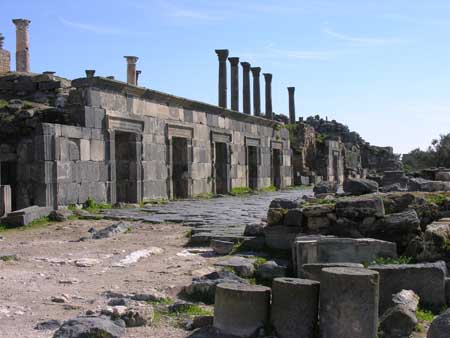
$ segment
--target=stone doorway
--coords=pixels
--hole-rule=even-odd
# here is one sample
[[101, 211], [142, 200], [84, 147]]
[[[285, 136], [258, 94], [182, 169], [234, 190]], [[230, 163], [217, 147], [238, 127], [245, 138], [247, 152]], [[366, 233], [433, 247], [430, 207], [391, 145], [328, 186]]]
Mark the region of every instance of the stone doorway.
[[17, 162], [0, 162], [0, 185], [9, 185], [11, 190], [11, 207], [13, 211], [17, 209]]
[[188, 139], [179, 137], [172, 137], [172, 176], [173, 198], [177, 199], [188, 198], [189, 196], [189, 184], [190, 180], [189, 173], [189, 154]]
[[116, 169], [116, 190], [117, 202], [134, 203], [139, 203], [138, 191], [137, 172], [138, 160], [137, 156], [138, 152], [137, 134], [129, 132], [115, 131], [115, 147]]
[[220, 142], [215, 142], [215, 190], [216, 194], [225, 194], [229, 193], [229, 177], [228, 144]]
[[282, 163], [281, 156], [281, 150], [279, 149], [272, 149], [272, 184], [278, 189], [282, 188], [281, 187], [281, 161]]
[[258, 188], [258, 148], [254, 146], [249, 146], [247, 147], [248, 157], [248, 180], [249, 188], [253, 190], [257, 190]]

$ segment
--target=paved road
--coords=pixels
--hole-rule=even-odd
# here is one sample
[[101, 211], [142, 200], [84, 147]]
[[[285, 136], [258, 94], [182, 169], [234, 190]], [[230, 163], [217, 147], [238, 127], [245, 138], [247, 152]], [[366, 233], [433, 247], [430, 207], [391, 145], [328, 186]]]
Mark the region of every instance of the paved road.
[[204, 200], [189, 200], [171, 201], [166, 204], [158, 205], [149, 205], [143, 208], [137, 209], [119, 209], [105, 210], [104, 214], [107, 218], [118, 219], [128, 219], [139, 220], [154, 223], [180, 223], [193, 228], [193, 235], [199, 238], [203, 236], [204, 238], [219, 237], [242, 237], [246, 224], [259, 223], [266, 218], [268, 208], [272, 199], [279, 198], [295, 199], [307, 194], [312, 194], [312, 189], [305, 189], [303, 190], [294, 190], [263, 193], [240, 197], [223, 197]]

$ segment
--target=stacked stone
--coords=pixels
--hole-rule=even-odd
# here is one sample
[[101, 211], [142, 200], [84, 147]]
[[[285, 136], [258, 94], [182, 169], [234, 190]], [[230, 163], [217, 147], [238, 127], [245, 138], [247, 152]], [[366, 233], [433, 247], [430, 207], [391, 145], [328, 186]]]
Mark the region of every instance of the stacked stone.
[[3, 48], [4, 38], [2, 34], [0, 34], [0, 73], [10, 72], [10, 61], [11, 57], [10, 56], [10, 52], [4, 49]]

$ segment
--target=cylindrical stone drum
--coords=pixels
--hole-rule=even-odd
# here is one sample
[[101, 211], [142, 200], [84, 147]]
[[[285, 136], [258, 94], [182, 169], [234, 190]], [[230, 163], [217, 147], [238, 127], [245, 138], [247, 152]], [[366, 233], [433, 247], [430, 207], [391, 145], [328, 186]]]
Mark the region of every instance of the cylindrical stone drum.
[[320, 338], [373, 338], [377, 337], [378, 319], [379, 285], [379, 274], [375, 271], [366, 269], [356, 268], [335, 267], [322, 269], [320, 292]]
[[280, 338], [309, 338], [314, 337], [317, 329], [319, 297], [319, 292], [320, 282], [311, 280], [292, 278], [274, 278], [272, 286], [272, 296], [271, 323], [275, 331], [276, 336]]
[[254, 336], [257, 332], [268, 324], [269, 320], [270, 296], [270, 288], [263, 286], [243, 284], [241, 283], [221, 283], [216, 286], [214, 316], [214, 327], [224, 334], [234, 335], [240, 337], [249, 337]]

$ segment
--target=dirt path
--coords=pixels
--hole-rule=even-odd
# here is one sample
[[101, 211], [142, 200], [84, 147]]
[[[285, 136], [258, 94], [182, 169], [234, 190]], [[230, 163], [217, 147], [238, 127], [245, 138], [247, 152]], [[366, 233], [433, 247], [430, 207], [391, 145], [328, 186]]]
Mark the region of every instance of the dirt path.
[[[51, 319], [64, 320], [72, 318], [87, 311], [104, 308], [108, 300], [101, 294], [106, 291], [143, 292], [152, 288], [174, 297], [183, 286], [190, 283], [197, 270], [204, 268], [212, 264], [215, 258], [205, 258], [198, 254], [186, 256], [177, 255], [185, 249], [187, 228], [178, 225], [164, 224], [154, 225], [135, 223], [139, 226], [130, 232], [112, 238], [77, 242], [80, 237], [87, 236], [90, 227], [101, 228], [115, 222], [107, 221], [84, 221], [78, 220], [55, 224], [39, 229], [17, 230], [0, 233], [3, 238], [0, 242], [0, 255], [9, 254], [17, 255], [18, 261], [0, 262], [0, 338], [29, 338], [52, 337], [52, 331], [38, 331], [33, 328], [37, 323]], [[128, 329], [126, 337], [185, 337], [189, 334], [183, 330], [174, 328], [162, 322], [155, 327]], [[162, 248], [165, 253], [152, 255], [142, 259], [138, 263], [125, 267], [113, 267], [113, 265], [133, 251], [151, 248], [152, 247]], [[77, 267], [74, 262], [85, 258], [95, 259], [99, 262], [91, 267]], [[65, 304], [51, 302], [51, 297], [67, 294], [71, 301]]]

